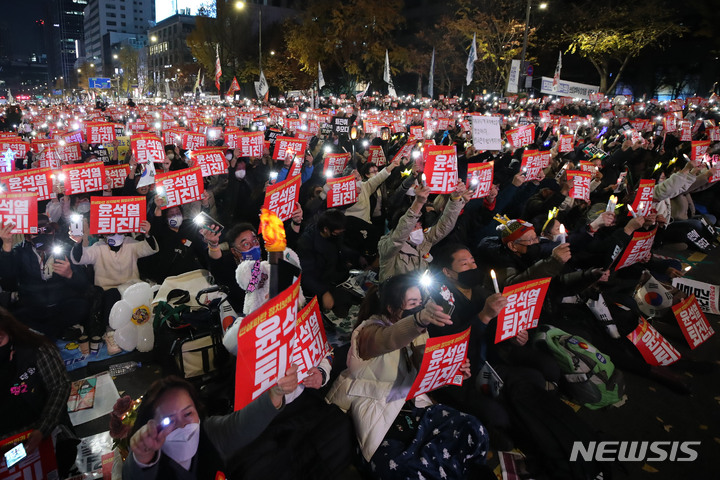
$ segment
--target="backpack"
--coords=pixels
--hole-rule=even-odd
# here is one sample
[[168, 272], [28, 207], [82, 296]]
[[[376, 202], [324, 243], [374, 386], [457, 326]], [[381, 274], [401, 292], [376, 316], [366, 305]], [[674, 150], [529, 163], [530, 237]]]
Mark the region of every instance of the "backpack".
[[539, 326], [533, 341], [534, 346], [551, 354], [558, 363], [563, 374], [562, 378], [564, 390], [575, 400], [590, 409], [597, 409], [620, 402], [625, 393], [625, 383], [621, 372], [615, 368], [610, 358], [599, 351], [591, 344], [581, 337], [573, 335], [550, 325]]

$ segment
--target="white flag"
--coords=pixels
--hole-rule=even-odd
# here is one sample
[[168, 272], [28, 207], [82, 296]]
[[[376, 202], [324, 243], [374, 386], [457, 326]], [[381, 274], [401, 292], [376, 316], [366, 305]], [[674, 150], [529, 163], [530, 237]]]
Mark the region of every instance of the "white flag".
[[319, 90], [322, 89], [325, 84], [325, 82], [323, 74], [321, 68], [320, 62], [318, 62], [318, 88]]
[[260, 74], [260, 78], [258, 82], [255, 82], [255, 87], [257, 96], [261, 99], [265, 96], [269, 89], [269, 87], [263, 72], [261, 69]]
[[165, 81], [166, 98], [169, 99], [173, 98], [172, 97], [169, 86], [169, 81]]
[[362, 100], [362, 99], [367, 93], [369, 89], [371, 82], [368, 82], [363, 92], [361, 93], [356, 93], [356, 98], [358, 102]]
[[559, 55], [559, 56], [554, 75], [553, 82], [552, 91], [555, 92], [559, 89], [558, 88], [560, 77], [562, 66], [562, 53], [560, 50]]
[[197, 73], [196, 81], [193, 88], [193, 92], [195, 92], [200, 89], [201, 67]]
[[467, 62], [467, 71], [466, 82], [468, 86], [472, 82], [472, 78], [474, 70], [474, 62], [478, 59], [477, 55], [476, 42], [476, 34], [474, 34], [472, 43], [471, 45]]
[[385, 65], [383, 75], [383, 79], [388, 85], [388, 92], [391, 97], [396, 97], [397, 95], [393, 83], [391, 76], [390, 70], [388, 50], [386, 52]]
[[428, 95], [431, 99], [433, 98], [434, 88], [434, 73], [435, 53], [435, 49], [434, 47], [432, 54], [428, 86]]
[[7, 91], [7, 103], [9, 104], [13, 104], [14, 102], [14, 98], [9, 88]]

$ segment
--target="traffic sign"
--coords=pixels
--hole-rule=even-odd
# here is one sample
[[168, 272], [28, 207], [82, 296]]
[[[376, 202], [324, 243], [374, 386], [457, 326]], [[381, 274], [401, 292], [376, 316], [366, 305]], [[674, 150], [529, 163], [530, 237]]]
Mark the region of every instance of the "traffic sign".
[[528, 64], [527, 67], [527, 74], [528, 76], [532, 76], [534, 71], [534, 68], [532, 64]]
[[111, 89], [111, 79], [102, 77], [88, 77], [88, 84], [89, 88], [106, 89]]

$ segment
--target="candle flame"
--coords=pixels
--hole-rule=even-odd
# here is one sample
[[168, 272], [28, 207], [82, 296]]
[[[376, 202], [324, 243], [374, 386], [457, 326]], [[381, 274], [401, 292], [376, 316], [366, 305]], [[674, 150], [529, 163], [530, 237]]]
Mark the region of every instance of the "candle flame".
[[496, 279], [497, 278], [494, 269], [492, 269], [491, 268], [490, 273], [492, 279]]
[[284, 227], [282, 222], [275, 212], [263, 208], [260, 217], [260, 232], [265, 243], [265, 247], [268, 252], [283, 252], [287, 246]]

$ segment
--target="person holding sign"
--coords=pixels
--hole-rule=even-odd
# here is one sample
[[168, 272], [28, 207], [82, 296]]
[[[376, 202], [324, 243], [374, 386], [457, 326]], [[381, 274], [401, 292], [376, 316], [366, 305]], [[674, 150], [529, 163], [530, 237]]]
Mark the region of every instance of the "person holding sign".
[[297, 366], [292, 366], [274, 386], [244, 408], [227, 415], [204, 418], [195, 388], [185, 380], [172, 376], [155, 381], [143, 397], [142, 403], [138, 409], [130, 441], [131, 453], [123, 464], [123, 478], [138, 480], [163, 479], [194, 479], [225, 478], [224, 471], [232, 465], [232, 461], [242, 448], [257, 438], [285, 405], [284, 395], [293, 391], [297, 384]]
[[[448, 406], [435, 404], [424, 393], [407, 402], [406, 397], [417, 375], [427, 337], [426, 329], [430, 326], [441, 327], [452, 325], [450, 318], [441, 307], [433, 303], [424, 304], [416, 279], [409, 275], [396, 275], [381, 286], [379, 298], [376, 292], [368, 292], [361, 311], [366, 312], [376, 310], [376, 314], [368, 317], [353, 331], [347, 362], [348, 368], [342, 372], [328, 393], [327, 399], [352, 415], [362, 455], [362, 460], [370, 478], [395, 479], [416, 478], [419, 472], [426, 478], [479, 478], [478, 470], [483, 468], [488, 445], [488, 436], [482, 424], [474, 417], [463, 414]], [[464, 377], [469, 378], [470, 363], [466, 362], [460, 367]]]

